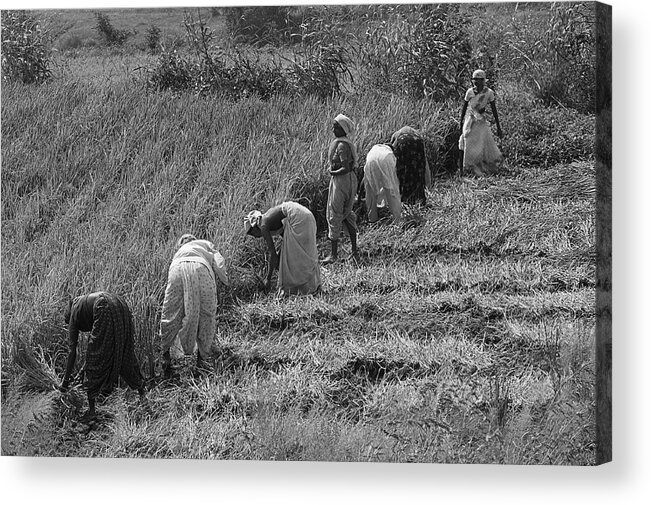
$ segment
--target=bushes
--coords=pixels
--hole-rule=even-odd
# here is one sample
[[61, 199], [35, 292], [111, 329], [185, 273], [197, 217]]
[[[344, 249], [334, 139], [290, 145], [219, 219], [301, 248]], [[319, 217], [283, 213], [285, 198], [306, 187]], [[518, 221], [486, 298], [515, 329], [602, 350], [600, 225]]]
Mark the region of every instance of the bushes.
[[[292, 35], [292, 42], [297, 42], [308, 45], [328, 45], [349, 44], [360, 38], [359, 34], [365, 32], [366, 28], [365, 24], [368, 8], [364, 6], [334, 5], [300, 7], [296, 16], [299, 27]], [[370, 7], [372, 11], [381, 7]]]
[[422, 5], [416, 12], [421, 11], [414, 26], [413, 36], [403, 63], [398, 67], [403, 76], [403, 85], [412, 95], [417, 96], [425, 94], [435, 100], [441, 100], [458, 95], [463, 88], [463, 81], [461, 77], [470, 58], [471, 45], [465, 27], [467, 21], [459, 12], [459, 5], [453, 4]]
[[579, 4], [566, 6], [560, 5], [553, 6], [552, 11], [551, 25], [547, 33], [549, 49], [551, 53], [551, 80], [543, 79], [539, 93], [539, 97], [547, 103], [559, 102], [585, 112], [594, 112], [595, 102], [595, 86], [593, 85], [596, 75], [595, 37], [594, 31], [595, 21], [594, 5], [590, 6]]
[[371, 11], [369, 15], [369, 29], [366, 34], [366, 38], [360, 46], [360, 56], [364, 74], [369, 85], [387, 90], [400, 90], [412, 96], [419, 97], [427, 96], [435, 100], [443, 100], [449, 97], [456, 97], [462, 92], [463, 86], [462, 76], [470, 59], [471, 47], [466, 28], [467, 20], [455, 4], [387, 7], [380, 7]]
[[292, 34], [298, 29], [298, 22], [290, 13], [290, 7], [268, 6], [270, 7], [237, 7], [226, 9], [226, 20], [229, 32], [233, 40], [239, 43], [246, 43], [258, 46], [269, 44], [276, 44], [289, 42]]
[[45, 36], [38, 21], [33, 17], [28, 15], [23, 11], [3, 11], [1, 16], [2, 24], [2, 74], [3, 80], [17, 80], [26, 84], [39, 83], [45, 81], [51, 76], [50, 65], [50, 55], [45, 43]]
[[548, 107], [537, 100], [529, 104], [501, 113], [502, 124], [507, 124], [503, 146], [503, 153], [511, 165], [517, 165], [522, 167], [537, 166], [549, 167], [559, 163], [567, 163], [577, 160], [591, 159], [594, 152], [595, 119], [591, 116], [586, 116], [575, 110], [556, 106]]
[[505, 57], [505, 62], [517, 80], [547, 105], [564, 105], [586, 113], [592, 113], [595, 109], [596, 48], [594, 31], [595, 23], [595, 6], [587, 3], [551, 3], [547, 12], [534, 12], [537, 18], [532, 20], [532, 16], [522, 19], [513, 17], [512, 29], [506, 41], [509, 50]]
[[96, 22], [96, 30], [103, 39], [106, 44], [110, 46], [121, 46], [131, 34], [126, 30], [119, 30], [113, 26], [108, 16], [99, 12], [95, 12]]
[[266, 99], [279, 94], [293, 94], [316, 95], [324, 98], [340, 93], [342, 88], [341, 80], [344, 75], [349, 74], [347, 54], [341, 47], [334, 45], [323, 45], [305, 46], [290, 59], [278, 56], [264, 59], [257, 53], [235, 48], [228, 53], [212, 43], [213, 34], [200, 18], [196, 23], [190, 16], [186, 16], [185, 24], [187, 39], [194, 56], [182, 56], [176, 52], [165, 52], [160, 56], [156, 67], [149, 69], [147, 83], [149, 89], [164, 90], [191, 90], [197, 93], [221, 93], [237, 98], [253, 95]]
[[161, 31], [159, 27], [153, 24], [148, 28], [146, 35], [146, 44], [148, 49], [152, 54], [156, 54], [160, 50], [161, 38]]
[[200, 59], [184, 57], [176, 51], [165, 51], [161, 54], [155, 67], [148, 69], [147, 85], [150, 89], [179, 91], [188, 90], [197, 93], [221, 93], [237, 99], [253, 95], [266, 99], [278, 94], [295, 95], [314, 95], [324, 98], [339, 94], [341, 90], [341, 74], [347, 71], [345, 60], [338, 48], [320, 48], [300, 55], [289, 65], [284, 65], [276, 59], [264, 62], [241, 51], [236, 50], [230, 53], [207, 54]]
[[197, 65], [189, 63], [187, 59], [179, 55], [174, 49], [173, 51], [165, 51], [159, 56], [157, 64], [154, 68], [148, 69], [147, 85], [150, 89], [161, 90], [181, 91], [189, 89], [193, 84], [195, 76], [199, 71]]
[[316, 45], [305, 47], [303, 51], [297, 54], [297, 58], [293, 62], [288, 72], [288, 76], [290, 83], [290, 89], [299, 94], [311, 94], [324, 98], [339, 94], [342, 90], [342, 77], [347, 76], [352, 77], [349, 68], [348, 55], [343, 47], [335, 45]]

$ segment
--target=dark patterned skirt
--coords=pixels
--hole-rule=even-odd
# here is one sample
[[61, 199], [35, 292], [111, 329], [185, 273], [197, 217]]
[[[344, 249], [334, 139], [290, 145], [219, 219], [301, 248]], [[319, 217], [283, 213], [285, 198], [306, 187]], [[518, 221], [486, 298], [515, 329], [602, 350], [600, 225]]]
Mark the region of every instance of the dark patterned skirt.
[[93, 324], [87, 347], [84, 385], [88, 392], [89, 397], [96, 398], [100, 393], [107, 394], [112, 391], [120, 376], [131, 388], [138, 389], [143, 386], [143, 378], [134, 349], [134, 325], [131, 312], [125, 301], [119, 296], [103, 293], [94, 304], [93, 317]]
[[401, 202], [410, 204], [419, 203], [426, 204], [425, 187], [425, 182], [426, 160], [423, 140], [417, 136], [407, 133], [403, 133], [396, 138], [394, 145], [394, 152], [397, 161], [396, 168], [396, 172], [400, 187]]

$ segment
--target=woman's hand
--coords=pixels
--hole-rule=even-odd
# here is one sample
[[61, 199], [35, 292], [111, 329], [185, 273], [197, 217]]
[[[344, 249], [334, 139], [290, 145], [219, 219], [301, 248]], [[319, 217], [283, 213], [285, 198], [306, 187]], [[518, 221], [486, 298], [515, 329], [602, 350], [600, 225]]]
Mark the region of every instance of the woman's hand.
[[336, 169], [330, 169], [329, 173], [332, 176], [344, 175], [350, 171], [347, 167], [341, 167], [341, 168], [334, 170]]

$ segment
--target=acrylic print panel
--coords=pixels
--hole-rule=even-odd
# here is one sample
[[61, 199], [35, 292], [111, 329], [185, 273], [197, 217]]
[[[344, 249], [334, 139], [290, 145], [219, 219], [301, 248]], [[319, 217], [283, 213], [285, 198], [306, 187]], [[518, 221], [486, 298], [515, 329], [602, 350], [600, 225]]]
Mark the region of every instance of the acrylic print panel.
[[[362, 462], [489, 463], [524, 465], [595, 465], [610, 460], [610, 7], [587, 2], [293, 6], [3, 11], [2, 194], [2, 455]], [[267, 277], [269, 242], [279, 249], [280, 270]], [[400, 214], [370, 205], [400, 195]], [[215, 250], [224, 258], [227, 278], [213, 260]], [[194, 235], [187, 245], [177, 243], [182, 234]], [[262, 240], [264, 230], [279, 231], [284, 232]], [[337, 261], [323, 262], [336, 248]], [[595, 71], [608, 78], [593, 82]]]

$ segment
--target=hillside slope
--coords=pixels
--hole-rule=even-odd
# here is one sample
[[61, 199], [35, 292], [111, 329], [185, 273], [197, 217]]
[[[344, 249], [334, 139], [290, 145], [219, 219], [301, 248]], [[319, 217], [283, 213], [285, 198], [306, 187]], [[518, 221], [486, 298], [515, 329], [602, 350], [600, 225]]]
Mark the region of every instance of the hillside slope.
[[[264, 269], [264, 244], [243, 234], [242, 217], [253, 208], [263, 209], [287, 199], [299, 199], [316, 213], [322, 256], [328, 249], [324, 234], [325, 157], [333, 117], [342, 111], [356, 122], [356, 142], [361, 156], [406, 123], [426, 130], [430, 162], [437, 162], [437, 145], [455, 143], [460, 102], [417, 99], [367, 88], [331, 99], [277, 96], [264, 101], [252, 95], [236, 100], [217, 96], [147, 91], [140, 72], [157, 57], [140, 51], [146, 27], [143, 16], [121, 17], [117, 27], [140, 30], [125, 50], [83, 43], [94, 32], [92, 11], [77, 11], [80, 32], [66, 34], [82, 41], [58, 39], [70, 52], [60, 51], [52, 80], [35, 87], [2, 82], [2, 454], [69, 456], [544, 464], [588, 465], [594, 462], [594, 348], [595, 224], [594, 117], [566, 107], [547, 107], [518, 82], [500, 76], [498, 92], [506, 167], [500, 175], [484, 179], [438, 178], [428, 196], [428, 207], [407, 207], [404, 226], [360, 224], [361, 263], [346, 261], [323, 268], [324, 292], [317, 296], [282, 299], [259, 291], [256, 276]], [[76, 421], [86, 402], [79, 383], [65, 396], [54, 389], [62, 377], [68, 344], [62, 313], [69, 297], [96, 290], [123, 294], [132, 309], [136, 326], [136, 350], [148, 382], [148, 401], [141, 405], [133, 392], [121, 388], [99, 404], [100, 420], [90, 427]], [[218, 340], [224, 352], [213, 373], [196, 375], [188, 358], [177, 381], [160, 379], [157, 332], [167, 272], [176, 239], [186, 231], [215, 242], [228, 262], [233, 288], [219, 291]], [[170, 33], [177, 21], [150, 18]]]
[[[280, 300], [251, 288], [222, 293], [218, 337], [227, 359], [217, 362], [214, 374], [195, 375], [189, 361], [175, 382], [151, 376], [148, 403], [140, 405], [134, 393], [119, 389], [100, 406], [101, 420], [91, 428], [76, 422], [84, 398], [78, 386], [66, 395], [47, 390], [48, 379], [41, 379], [41, 392], [13, 389], [3, 407], [3, 454], [44, 455], [299, 460], [543, 464], [592, 464], [594, 456], [594, 364], [594, 170], [590, 163], [576, 163], [542, 171], [484, 179], [454, 179], [438, 181], [425, 208], [410, 208], [405, 226], [361, 225], [362, 263], [344, 262], [323, 268], [324, 294]], [[232, 267], [232, 276], [253, 284], [250, 270], [262, 266], [261, 259]], [[39, 361], [46, 374], [51, 371], [45, 358]]]

